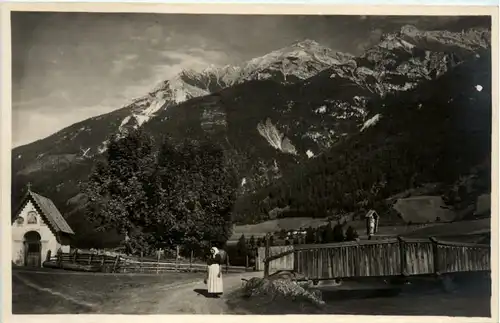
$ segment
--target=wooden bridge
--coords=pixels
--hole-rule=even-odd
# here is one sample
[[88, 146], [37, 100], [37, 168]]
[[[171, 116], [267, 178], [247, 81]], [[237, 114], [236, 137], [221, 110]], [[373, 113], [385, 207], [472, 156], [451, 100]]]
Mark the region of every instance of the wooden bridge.
[[394, 239], [326, 244], [267, 247], [260, 248], [256, 262], [257, 269], [262, 270], [262, 264], [265, 278], [269, 275], [271, 271], [286, 270], [291, 270], [313, 281], [362, 277], [378, 277], [423, 275], [478, 271], [490, 271], [490, 245], [485, 245], [439, 241], [433, 238], [425, 239], [404, 239], [399, 237]]

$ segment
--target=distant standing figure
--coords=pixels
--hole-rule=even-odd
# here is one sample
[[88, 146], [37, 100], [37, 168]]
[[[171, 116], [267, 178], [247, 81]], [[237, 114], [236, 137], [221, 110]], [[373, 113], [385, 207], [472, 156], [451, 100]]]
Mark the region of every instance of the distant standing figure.
[[216, 247], [212, 247], [210, 251], [211, 251], [211, 255], [207, 262], [207, 278], [206, 280], [208, 292], [211, 297], [219, 298], [223, 291], [223, 285], [221, 265], [222, 261], [219, 251]]
[[377, 213], [373, 210], [370, 210], [366, 215], [365, 217], [367, 222], [367, 231], [368, 239], [371, 240], [372, 236], [377, 232], [378, 222], [379, 217]]

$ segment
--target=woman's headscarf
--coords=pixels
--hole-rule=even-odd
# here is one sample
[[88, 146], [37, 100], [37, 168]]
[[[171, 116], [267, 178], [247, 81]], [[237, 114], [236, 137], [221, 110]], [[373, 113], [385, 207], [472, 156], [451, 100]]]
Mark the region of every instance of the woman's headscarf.
[[213, 247], [210, 249], [214, 251], [213, 256], [214, 258], [219, 252], [218, 248], [214, 247]]

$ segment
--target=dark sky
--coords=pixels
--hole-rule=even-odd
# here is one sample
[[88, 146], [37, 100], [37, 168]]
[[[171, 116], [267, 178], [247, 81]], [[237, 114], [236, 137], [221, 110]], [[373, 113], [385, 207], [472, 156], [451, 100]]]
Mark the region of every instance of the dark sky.
[[131, 99], [144, 95], [158, 83], [187, 68], [201, 69], [210, 65], [236, 64], [286, 46], [295, 41], [308, 38], [336, 50], [358, 54], [365, 48], [378, 41], [382, 33], [395, 31], [405, 24], [413, 24], [422, 29], [436, 29], [446, 25], [458, 29], [466, 25], [456, 17], [430, 17], [324, 16], [188, 15], [157, 14], [79, 13], [26, 13], [18, 12], [12, 14], [13, 114], [13, 145], [17, 146], [42, 138], [83, 119], [112, 111], [126, 105]]

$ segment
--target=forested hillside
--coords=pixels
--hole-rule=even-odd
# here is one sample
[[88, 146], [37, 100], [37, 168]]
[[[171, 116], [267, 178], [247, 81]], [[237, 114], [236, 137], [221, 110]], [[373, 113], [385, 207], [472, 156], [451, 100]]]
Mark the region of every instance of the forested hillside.
[[[325, 216], [332, 211], [350, 212], [368, 208], [386, 208], [384, 200], [393, 194], [428, 183], [443, 183], [450, 186], [462, 175], [478, 172], [480, 180], [479, 192], [488, 192], [490, 175], [489, 166], [491, 143], [491, 56], [484, 52], [435, 80], [423, 83], [412, 91], [402, 92], [371, 102], [368, 109], [378, 122], [359, 133], [351, 136], [318, 157], [300, 166], [277, 183], [238, 203], [238, 220], [242, 222], [254, 222], [267, 219], [269, 210], [287, 207], [291, 210], [280, 216]], [[472, 170], [479, 165], [483, 167]]]

